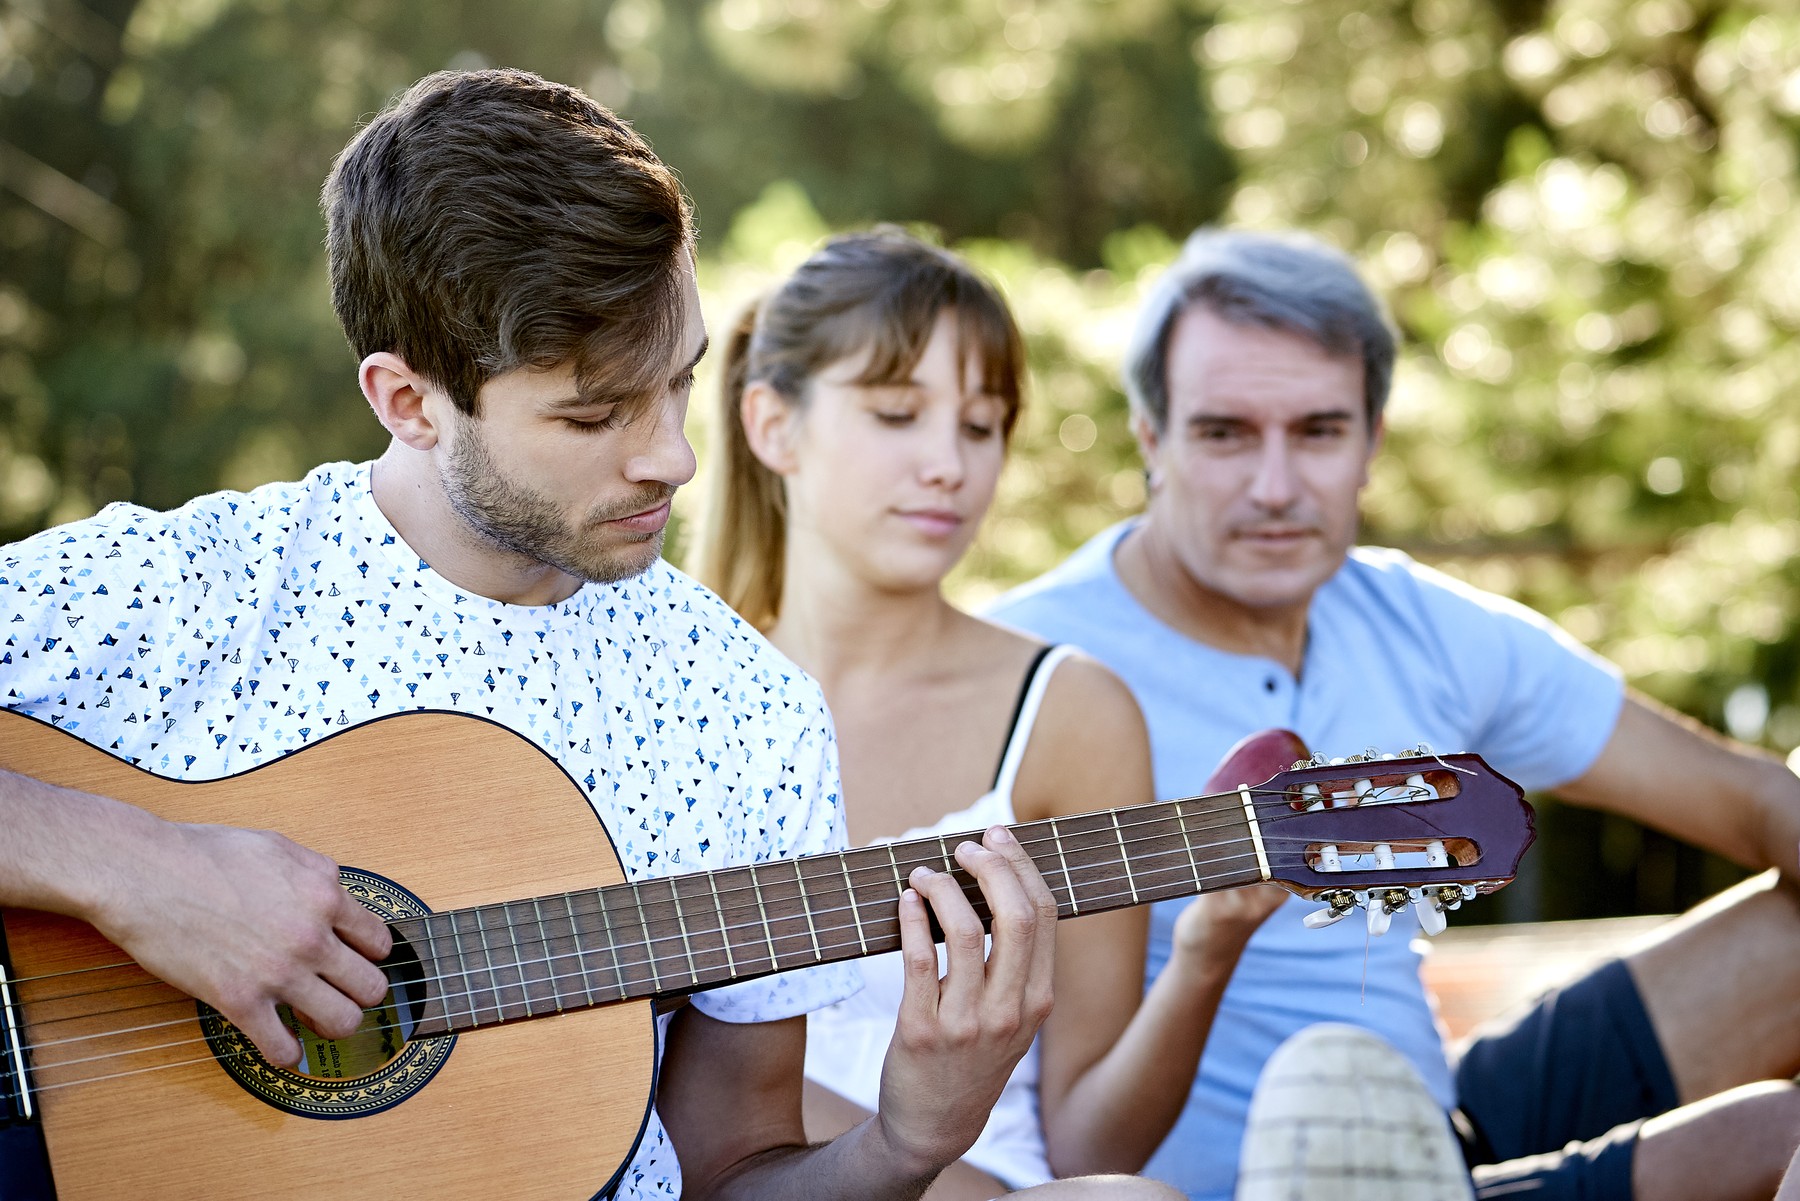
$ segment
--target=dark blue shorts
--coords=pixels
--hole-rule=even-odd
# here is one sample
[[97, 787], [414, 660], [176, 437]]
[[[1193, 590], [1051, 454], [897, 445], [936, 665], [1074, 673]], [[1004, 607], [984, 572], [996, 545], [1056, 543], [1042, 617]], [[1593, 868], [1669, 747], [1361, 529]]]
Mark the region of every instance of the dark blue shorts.
[[1455, 1116], [1482, 1201], [1632, 1201], [1632, 1158], [1641, 1121], [1676, 1107], [1678, 1098], [1669, 1066], [1634, 981], [1623, 962], [1614, 960], [1566, 987], [1548, 993], [1514, 1023], [1476, 1038], [1461, 1058], [1455, 1070], [1459, 1109]]

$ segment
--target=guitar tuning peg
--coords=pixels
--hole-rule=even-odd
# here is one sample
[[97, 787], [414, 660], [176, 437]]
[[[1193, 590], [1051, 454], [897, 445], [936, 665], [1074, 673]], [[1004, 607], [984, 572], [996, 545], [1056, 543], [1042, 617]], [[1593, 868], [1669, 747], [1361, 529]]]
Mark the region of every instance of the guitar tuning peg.
[[1380, 891], [1371, 891], [1368, 903], [1368, 929], [1372, 937], [1386, 933], [1391, 924], [1392, 917], [1412, 899], [1405, 888], [1388, 888]]
[[1447, 926], [1447, 919], [1444, 909], [1431, 900], [1421, 900], [1413, 903], [1422, 932], [1433, 937], [1443, 932]]
[[1323, 908], [1308, 913], [1302, 918], [1303, 925], [1310, 929], [1321, 929], [1334, 924], [1348, 915], [1349, 909], [1341, 909]]
[[1328, 907], [1308, 913], [1303, 919], [1303, 925], [1310, 929], [1319, 929], [1333, 924], [1347, 916], [1356, 905], [1358, 898], [1351, 889], [1335, 889], [1320, 893], [1318, 899], [1326, 902]]
[[1440, 911], [1447, 911], [1459, 908], [1465, 900], [1473, 899], [1476, 894], [1476, 889], [1470, 885], [1449, 884], [1438, 887], [1432, 890], [1436, 897], [1434, 904]]

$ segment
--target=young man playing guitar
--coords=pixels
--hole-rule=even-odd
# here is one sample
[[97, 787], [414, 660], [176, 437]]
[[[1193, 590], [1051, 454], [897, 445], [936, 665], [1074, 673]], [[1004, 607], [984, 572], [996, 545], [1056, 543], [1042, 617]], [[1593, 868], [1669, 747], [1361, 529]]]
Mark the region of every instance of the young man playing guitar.
[[[1081, 645], [1131, 686], [1150, 726], [1158, 796], [1182, 795], [1226, 745], [1259, 726], [1290, 726], [1315, 750], [1341, 756], [1414, 739], [1476, 751], [1510, 778], [1577, 803], [1627, 815], [1767, 873], [1672, 927], [1662, 938], [1561, 992], [1499, 1036], [1481, 1039], [1447, 1062], [1406, 937], [1367, 941], [1359, 922], [1320, 932], [1299, 929], [1307, 907], [1292, 901], [1257, 931], [1223, 1000], [1187, 1110], [1146, 1170], [1198, 1198], [1255, 1197], [1466, 1195], [1468, 1180], [1417, 1193], [1359, 1165], [1291, 1163], [1292, 1176], [1236, 1173], [1251, 1089], [1278, 1043], [1315, 1022], [1363, 1025], [1406, 1053], [1443, 1107], [1460, 1106], [1481, 1194], [1597, 1201], [1769, 1197], [1800, 1133], [1800, 1098], [1788, 1080], [1800, 1066], [1800, 1029], [1790, 1009], [1800, 990], [1800, 912], [1792, 888], [1800, 826], [1800, 779], [1770, 756], [1724, 740], [1625, 690], [1616, 670], [1525, 609], [1449, 580], [1395, 552], [1355, 548], [1360, 493], [1382, 436], [1381, 416], [1395, 357], [1394, 333], [1344, 256], [1309, 240], [1202, 230], [1151, 293], [1135, 329], [1124, 376], [1151, 485], [1146, 515], [1101, 534], [1046, 577], [1002, 599], [992, 614], [1044, 638]], [[1345, 1101], [1347, 1151], [1377, 1132], [1386, 1108]], [[1160, 902], [1152, 919], [1151, 971], [1164, 959], [1180, 901]]]
[[[627, 126], [577, 92], [516, 71], [430, 76], [369, 124], [339, 158], [326, 188], [333, 301], [359, 361], [359, 386], [393, 441], [374, 464], [321, 466], [300, 482], [202, 497], [168, 514], [121, 506], [0, 550], [0, 706], [43, 720], [154, 774], [195, 781], [242, 773], [357, 724], [407, 711], [442, 708], [487, 718], [533, 741], [584, 788], [633, 880], [820, 851], [841, 845], [834, 743], [819, 691], [714, 598], [658, 560], [671, 497], [696, 466], [682, 429], [693, 369], [707, 347], [694, 281], [688, 208], [673, 176]], [[917, 1003], [888, 1060], [880, 1114], [827, 1145], [805, 1147], [800, 1114], [803, 1015], [853, 987], [841, 964], [703, 992], [665, 1024], [659, 1098], [616, 1196], [913, 1198], [969, 1145], [1048, 1007], [1053, 901], [1018, 842], [1001, 829], [955, 850], [994, 913], [992, 955], [916, 981]], [[348, 896], [332, 860], [268, 831], [170, 823], [124, 803], [0, 772], [0, 905], [71, 915], [89, 923], [150, 971], [229, 1017], [273, 1065], [298, 1063], [302, 1049], [276, 1009], [284, 1003], [323, 1036], [345, 1038], [387, 990], [388, 926]], [[951, 876], [920, 871], [900, 904], [900, 926], [915, 958], [931, 955], [928, 913], [950, 931], [977, 920]], [[1163, 1196], [1160, 1186], [1126, 1180], [1049, 1186], [1068, 1195]], [[506, 838], [504, 800], [493, 829], [425, 831], [445, 839]]]

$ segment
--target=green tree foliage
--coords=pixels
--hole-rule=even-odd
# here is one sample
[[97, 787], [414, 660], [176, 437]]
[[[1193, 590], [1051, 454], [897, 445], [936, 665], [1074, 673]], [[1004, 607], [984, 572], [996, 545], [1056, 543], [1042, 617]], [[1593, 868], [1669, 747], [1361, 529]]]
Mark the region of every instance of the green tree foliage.
[[[892, 219], [934, 229], [1002, 280], [1028, 331], [1034, 395], [994, 517], [955, 586], [971, 600], [1035, 574], [1143, 500], [1115, 370], [1140, 287], [1197, 223], [1309, 228], [1356, 255], [1391, 304], [1406, 346], [1367, 513], [1370, 535], [1552, 614], [1662, 699], [1786, 754], [1800, 744], [1800, 407], [1788, 393], [1799, 372], [1800, 16], [1777, 0], [997, 0], [445, 0], [9, 0], [0, 10], [0, 539], [124, 498], [162, 507], [213, 487], [246, 486], [380, 448], [327, 302], [316, 189], [357, 122], [420, 74], [447, 66], [512, 63], [579, 85], [630, 117], [684, 177], [702, 215], [702, 280], [715, 327], [828, 229]], [[1550, 913], [1675, 906], [1724, 879], [1724, 868], [1620, 824], [1556, 813], [1584, 837], [1563, 839], [1539, 885]]]

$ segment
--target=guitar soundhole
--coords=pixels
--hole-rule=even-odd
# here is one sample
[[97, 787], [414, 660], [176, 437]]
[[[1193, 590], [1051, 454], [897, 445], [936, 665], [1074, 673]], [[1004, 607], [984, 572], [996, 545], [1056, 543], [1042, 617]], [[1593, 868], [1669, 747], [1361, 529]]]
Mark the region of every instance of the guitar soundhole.
[[[206, 1004], [197, 1002], [201, 1029], [218, 1065], [251, 1095], [277, 1109], [303, 1117], [323, 1119], [355, 1118], [386, 1110], [420, 1091], [446, 1062], [457, 1040], [453, 1034], [413, 1038], [431, 988], [417, 952], [399, 937], [384, 968], [392, 983], [388, 997], [365, 1014], [361, 1027], [346, 1039], [323, 1039], [284, 1006], [280, 1014], [302, 1046], [304, 1059], [298, 1070], [270, 1065], [239, 1030]], [[340, 867], [340, 880], [354, 898], [390, 922], [427, 915], [431, 911], [411, 892], [376, 873]]]
[[370, 1076], [393, 1061], [405, 1048], [419, 1020], [425, 1000], [424, 971], [416, 953], [408, 943], [397, 939], [393, 952], [382, 966], [391, 983], [389, 994], [375, 1007], [364, 1011], [362, 1024], [347, 1038], [326, 1039], [309, 1028], [287, 1005], [277, 1010], [302, 1047], [302, 1061], [296, 1073], [317, 1080], [344, 1080]]

